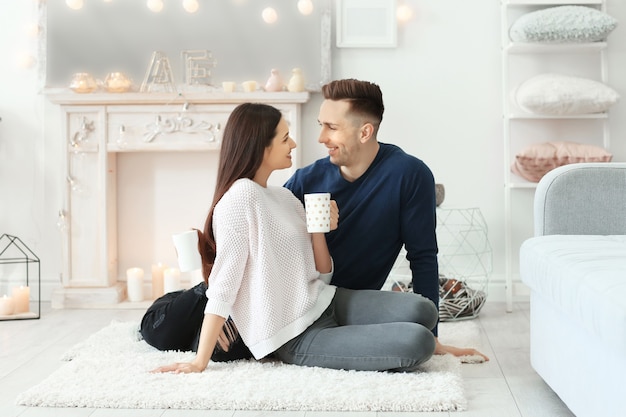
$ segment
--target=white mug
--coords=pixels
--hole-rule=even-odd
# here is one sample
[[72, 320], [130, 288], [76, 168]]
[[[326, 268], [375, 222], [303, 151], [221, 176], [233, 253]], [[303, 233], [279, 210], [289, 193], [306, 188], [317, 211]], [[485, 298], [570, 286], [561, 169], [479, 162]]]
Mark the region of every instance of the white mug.
[[196, 230], [191, 230], [185, 232], [179, 233], [172, 236], [178, 259], [180, 272], [186, 272], [196, 270], [202, 268], [202, 263], [201, 256], [199, 252], [198, 243], [199, 242], [198, 233]]
[[330, 193], [312, 193], [304, 195], [306, 216], [307, 230], [310, 233], [325, 233], [330, 231]]

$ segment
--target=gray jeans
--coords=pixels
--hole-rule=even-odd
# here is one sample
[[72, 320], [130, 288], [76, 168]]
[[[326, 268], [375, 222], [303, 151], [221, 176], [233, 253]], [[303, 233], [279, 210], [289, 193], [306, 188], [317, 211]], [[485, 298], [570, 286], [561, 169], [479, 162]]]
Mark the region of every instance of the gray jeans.
[[435, 340], [431, 330], [437, 324], [438, 312], [433, 302], [419, 294], [374, 290], [351, 290], [338, 287], [334, 299], [319, 319], [300, 335], [280, 347], [273, 355], [284, 362], [293, 364], [338, 369], [373, 371], [411, 371], [434, 355]]

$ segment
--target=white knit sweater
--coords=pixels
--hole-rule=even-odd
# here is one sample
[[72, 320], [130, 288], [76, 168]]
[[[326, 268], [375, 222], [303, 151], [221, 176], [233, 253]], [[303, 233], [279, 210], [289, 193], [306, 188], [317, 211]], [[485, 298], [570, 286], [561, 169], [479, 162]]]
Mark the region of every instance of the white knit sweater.
[[209, 278], [208, 299], [205, 311], [225, 318], [231, 315], [243, 339], [255, 358], [259, 359], [273, 352], [285, 343], [300, 334], [318, 318], [331, 302], [336, 288], [328, 284], [333, 273], [320, 274], [315, 267], [311, 237], [306, 231], [305, 212], [301, 202], [286, 188], [269, 186], [265, 188], [249, 179], [240, 179], [228, 190], [215, 207], [213, 218], [213, 227], [217, 250], [215, 262]]

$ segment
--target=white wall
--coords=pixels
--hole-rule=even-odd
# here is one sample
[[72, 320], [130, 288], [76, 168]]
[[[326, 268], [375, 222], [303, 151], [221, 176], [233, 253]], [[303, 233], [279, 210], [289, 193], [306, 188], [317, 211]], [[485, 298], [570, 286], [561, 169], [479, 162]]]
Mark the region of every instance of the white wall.
[[503, 273], [503, 152], [501, 114], [500, 34], [500, 10], [498, 1], [452, 1], [422, 0], [409, 2], [415, 11], [414, 19], [399, 28], [399, 46], [394, 49], [368, 50], [347, 49], [335, 50], [332, 75], [337, 78], [352, 77], [373, 80], [381, 86], [386, 106], [385, 116], [379, 136], [379, 141], [395, 143], [424, 161], [433, 171], [436, 181], [445, 185], [446, 193], [444, 207], [479, 207], [488, 224], [490, 241], [494, 249], [494, 275]]
[[[500, 53], [500, 1], [434, 0], [408, 0], [415, 13], [414, 19], [399, 29], [399, 46], [394, 49], [335, 49], [333, 53], [333, 78], [351, 77], [370, 80], [380, 84], [387, 109], [378, 140], [397, 144], [426, 162], [432, 170], [437, 182], [443, 183], [447, 189], [444, 207], [480, 207], [488, 225], [490, 242], [493, 248], [494, 269], [491, 277], [490, 298], [502, 298], [504, 294], [504, 177], [505, 163], [503, 157], [501, 64]], [[607, 11], [622, 23], [609, 37], [609, 85], [626, 95], [626, 3], [622, 0], [608, 0]], [[532, 189], [514, 191], [513, 202], [514, 211], [513, 240], [517, 246], [532, 234]], [[615, 160], [626, 160], [626, 119], [626, 99], [611, 109], [612, 152]], [[517, 256], [515, 256], [513, 273], [517, 273]], [[512, 252], [517, 255], [518, 246]]]
[[[502, 298], [504, 275], [504, 211], [503, 176], [504, 170], [501, 111], [500, 16], [500, 0], [406, 0], [416, 13], [414, 19], [399, 28], [399, 46], [392, 49], [371, 49], [333, 48], [333, 78], [360, 78], [378, 83], [383, 90], [386, 110], [379, 140], [396, 144], [425, 161], [432, 169], [437, 180], [446, 186], [445, 206], [479, 207], [487, 221], [494, 258], [491, 299]], [[0, 125], [0, 232], [18, 236], [42, 259], [42, 280], [57, 283], [60, 270], [59, 233], [55, 225], [61, 199], [60, 191], [63, 181], [58, 169], [50, 164], [59, 148], [58, 144], [44, 143], [43, 129], [45, 104], [38, 90], [37, 69], [21, 70], [12, 64], [17, 51], [33, 46], [26, 39], [24, 27], [36, 20], [37, 8], [35, 0], [1, 2], [0, 10], [4, 22], [0, 26], [0, 49], [5, 62], [1, 67]], [[626, 4], [621, 0], [608, 0], [608, 12], [623, 23], [609, 38], [610, 85], [622, 93], [626, 92]], [[324, 148], [316, 142], [318, 129], [316, 120], [320, 97], [316, 94], [303, 110], [303, 136], [300, 145], [304, 164], [324, 155]], [[520, 242], [532, 233], [532, 191], [525, 190], [516, 197], [515, 240]], [[623, 100], [611, 110], [612, 151], [616, 160], [626, 160], [626, 147], [622, 138], [626, 132], [625, 104]]]
[[[0, 116], [2, 120], [0, 124], [0, 234], [7, 234], [17, 236], [41, 259], [42, 273], [49, 280], [58, 282], [60, 264], [56, 250], [58, 244], [54, 217], [55, 207], [46, 207], [46, 193], [49, 186], [43, 139], [44, 110], [42, 97], [38, 94], [40, 89], [37, 68], [21, 69], [20, 62], [23, 53], [37, 54], [37, 39], [28, 35], [29, 26], [38, 22], [38, 4], [34, 1], [20, 1], [18, 2], [3, 2], [0, 6], [0, 14], [2, 21], [0, 28], [0, 52], [3, 62], [0, 66]], [[6, 292], [7, 288], [0, 285], [0, 292]]]

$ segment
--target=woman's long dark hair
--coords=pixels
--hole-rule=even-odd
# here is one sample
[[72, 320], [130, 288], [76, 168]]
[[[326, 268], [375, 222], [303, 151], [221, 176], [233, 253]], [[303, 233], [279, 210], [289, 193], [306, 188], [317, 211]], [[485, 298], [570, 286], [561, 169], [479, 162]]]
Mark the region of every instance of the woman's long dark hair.
[[216, 256], [216, 245], [213, 230], [213, 214], [216, 205], [237, 179], [245, 178], [253, 179], [263, 160], [265, 149], [270, 146], [275, 135], [277, 127], [282, 115], [279, 110], [269, 105], [253, 103], [245, 103], [236, 107], [229, 117], [223, 132], [218, 167], [217, 180], [212, 204], [206, 219], [203, 233], [198, 231], [199, 239], [199, 249], [202, 259], [204, 280], [206, 284]]

